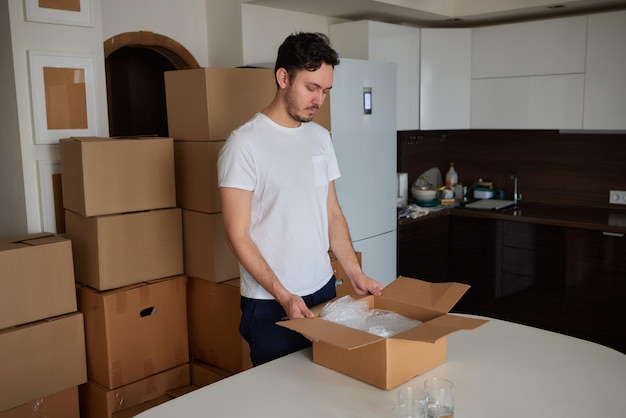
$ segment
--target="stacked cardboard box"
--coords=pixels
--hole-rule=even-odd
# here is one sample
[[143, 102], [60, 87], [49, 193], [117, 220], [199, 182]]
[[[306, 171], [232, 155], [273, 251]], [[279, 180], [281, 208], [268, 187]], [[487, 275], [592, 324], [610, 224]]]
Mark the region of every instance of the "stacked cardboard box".
[[[356, 297], [357, 295], [352, 286], [347, 275], [332, 251], [329, 251], [329, 256], [331, 261], [331, 265], [336, 281], [336, 287], [337, 297], [348, 296]], [[362, 252], [356, 252], [357, 258], [360, 265], [362, 261]]]
[[4, 412], [0, 412], [0, 418], [23, 418], [30, 417], [61, 418], [80, 418], [79, 407], [79, 398], [77, 385], [72, 387], [50, 395], [42, 397], [28, 403]]
[[184, 269], [188, 277], [188, 301], [189, 347], [192, 358], [231, 373], [236, 373], [251, 367], [247, 346], [238, 333], [239, 311], [238, 262], [226, 244], [217, 179], [217, 157], [231, 131], [243, 124], [272, 100], [276, 88], [272, 70], [253, 68], [199, 68], [195, 69], [165, 72], [165, 80], [169, 131], [174, 140], [177, 202], [183, 213]]
[[[165, 72], [165, 82], [169, 132], [175, 142], [175, 159], [177, 203], [183, 210], [185, 272], [194, 277], [219, 283], [239, 276], [237, 261], [227, 247], [223, 229], [220, 198], [217, 183], [217, 160], [219, 152], [232, 131], [244, 123], [270, 103], [276, 91], [276, 87], [273, 70], [266, 68], [199, 68]], [[330, 106], [323, 106], [315, 120], [326, 127], [330, 126]]]
[[108, 290], [145, 281], [182, 274], [182, 232], [181, 209], [176, 207], [173, 143], [172, 138], [133, 138], [123, 139], [101, 138], [67, 138], [60, 141], [63, 196], [67, 235], [73, 242], [76, 281], [100, 290]]
[[236, 373], [253, 367], [250, 360], [248, 343], [239, 335], [240, 305], [239, 279], [234, 279], [223, 282], [216, 283], [192, 277], [189, 277], [188, 288], [188, 314], [190, 354], [194, 358], [218, 367], [229, 372]]
[[191, 382], [194, 387], [203, 387], [221, 380], [234, 374], [196, 359], [190, 359], [190, 366]]
[[79, 388], [82, 417], [95, 418], [110, 418], [146, 404], [150, 405], [173, 389], [188, 386], [190, 382], [186, 298], [186, 278], [183, 268], [182, 213], [176, 205], [173, 140], [169, 138], [150, 137], [146, 138], [67, 138], [60, 141], [63, 194], [67, 236], [73, 242], [75, 275], [79, 310], [84, 313], [88, 382]]
[[[266, 68], [200, 68], [166, 72], [165, 80], [169, 133], [174, 138], [177, 202], [183, 212], [184, 268], [188, 277], [188, 310], [190, 354], [193, 358], [233, 373], [250, 368], [249, 348], [239, 335], [238, 326], [240, 317], [239, 298], [239, 272], [237, 260], [228, 248], [224, 231], [217, 177], [217, 161], [219, 153], [230, 133], [248, 120], [270, 103], [276, 91], [274, 70]], [[316, 117], [317, 122], [330, 129], [330, 108], [328, 104], [322, 108]]]
[[183, 209], [184, 241], [184, 261], [186, 274], [197, 278], [214, 282], [221, 282], [239, 277], [237, 260], [227, 247], [223, 225], [217, 180], [217, 157], [231, 131], [245, 122], [270, 102], [276, 89], [272, 70], [251, 68], [199, 68], [165, 72], [165, 82], [169, 131], [174, 140], [177, 204]]
[[42, 233], [0, 240], [0, 363], [0, 409], [2, 418], [23, 416], [37, 408], [38, 413], [44, 411], [47, 417], [77, 417], [79, 409], [77, 387], [87, 381], [85, 340], [82, 314], [77, 309], [71, 243], [68, 239], [47, 233]]

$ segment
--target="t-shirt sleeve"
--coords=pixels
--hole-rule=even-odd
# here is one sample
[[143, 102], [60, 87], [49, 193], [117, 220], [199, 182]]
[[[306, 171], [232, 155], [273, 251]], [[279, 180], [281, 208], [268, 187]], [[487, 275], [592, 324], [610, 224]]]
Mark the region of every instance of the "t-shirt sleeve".
[[250, 143], [244, 134], [233, 132], [229, 137], [220, 151], [217, 164], [218, 172], [218, 186], [236, 188], [251, 191], [255, 189], [256, 179], [254, 160], [252, 156]]

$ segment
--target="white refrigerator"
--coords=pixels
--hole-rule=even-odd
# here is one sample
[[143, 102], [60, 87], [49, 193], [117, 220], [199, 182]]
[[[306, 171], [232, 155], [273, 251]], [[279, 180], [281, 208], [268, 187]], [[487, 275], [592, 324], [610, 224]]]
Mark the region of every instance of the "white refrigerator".
[[355, 250], [362, 252], [362, 264], [364, 272], [385, 286], [396, 278], [397, 216], [396, 196], [397, 192], [396, 74], [396, 64], [352, 59], [341, 59], [340, 64], [335, 67], [333, 86], [330, 93], [331, 117], [331, 133], [342, 176], [335, 182], [340, 205], [347, 220]]

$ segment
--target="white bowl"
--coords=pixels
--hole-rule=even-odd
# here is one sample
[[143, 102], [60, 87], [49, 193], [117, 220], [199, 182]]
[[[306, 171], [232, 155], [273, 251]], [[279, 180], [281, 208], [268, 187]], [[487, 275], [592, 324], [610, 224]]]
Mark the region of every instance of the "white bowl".
[[435, 199], [437, 191], [435, 190], [427, 189], [429, 190], [424, 190], [413, 188], [412, 187], [411, 191], [414, 198], [419, 201], [430, 201], [434, 199]]

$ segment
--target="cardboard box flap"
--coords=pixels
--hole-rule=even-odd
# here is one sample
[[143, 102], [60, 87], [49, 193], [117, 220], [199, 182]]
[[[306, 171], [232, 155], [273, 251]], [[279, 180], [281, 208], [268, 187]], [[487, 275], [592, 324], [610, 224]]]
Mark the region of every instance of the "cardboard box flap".
[[76, 137], [64, 138], [60, 141], [70, 141], [87, 143], [92, 142], [92, 143], [99, 142], [109, 142], [129, 140], [155, 140], [153, 139], [167, 140], [171, 137], [153, 136], [149, 135], [143, 136], [139, 135], [135, 136], [129, 135], [130, 136], [107, 137], [91, 137], [87, 136], [83, 137]]
[[277, 322], [277, 324], [300, 333], [303, 335], [334, 345], [340, 348], [348, 350], [358, 348], [386, 338], [348, 327], [319, 318], [303, 318], [301, 319], [294, 319], [286, 321]]
[[460, 330], [472, 330], [489, 321], [480, 319], [464, 317], [446, 314], [424, 323], [394, 336], [393, 338], [434, 343], [439, 339]]
[[54, 235], [46, 235], [48, 236], [43, 236], [27, 240], [21, 241], [24, 243], [30, 245], [42, 245], [59, 242], [67, 240], [68, 239], [64, 238]]
[[34, 233], [12, 238], [10, 242], [22, 242], [29, 241], [35, 239], [45, 238], [49, 237], [53, 237], [56, 235], [55, 234], [48, 232], [41, 232], [39, 233]]
[[97, 142], [110, 141], [111, 139], [112, 138], [104, 137], [90, 137], [86, 136], [84, 137], [73, 137], [65, 138], [61, 139], [61, 141], [65, 141], [84, 142]]
[[395, 280], [383, 289], [383, 297], [418, 306], [428, 309], [443, 313], [449, 312], [465, 293], [469, 289], [470, 285], [452, 282], [438, 283], [431, 283], [416, 279], [400, 276]]
[[15, 248], [20, 248], [24, 246], [31, 245], [47, 244], [49, 242], [55, 242], [60, 240], [60, 238], [50, 232], [39, 232], [41, 233], [34, 234], [20, 235], [20, 236], [2, 239], [0, 242], [0, 250], [9, 250]]

